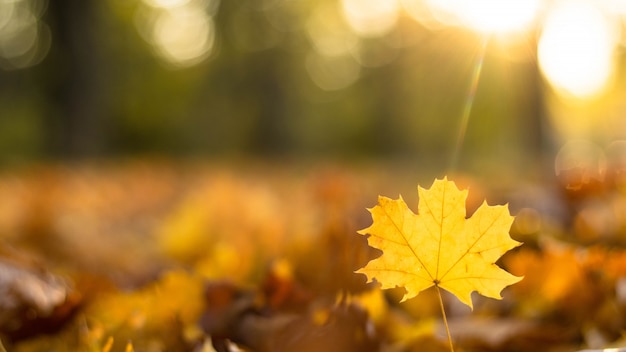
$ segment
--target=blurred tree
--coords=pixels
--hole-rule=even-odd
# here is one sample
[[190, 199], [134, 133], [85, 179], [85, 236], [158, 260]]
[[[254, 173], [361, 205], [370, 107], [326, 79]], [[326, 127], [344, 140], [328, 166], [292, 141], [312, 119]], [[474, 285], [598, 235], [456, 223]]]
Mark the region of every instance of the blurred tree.
[[49, 56], [42, 65], [47, 74], [43, 79], [47, 91], [46, 95], [50, 100], [49, 110], [45, 112], [46, 140], [48, 152], [54, 156], [81, 157], [98, 155], [105, 151], [109, 137], [108, 106], [103, 85], [103, 79], [107, 74], [107, 54], [102, 47], [102, 35], [114, 35], [110, 33], [102, 33], [100, 17], [103, 13], [102, 2], [91, 0], [50, 0], [45, 20], [50, 24], [53, 38]]

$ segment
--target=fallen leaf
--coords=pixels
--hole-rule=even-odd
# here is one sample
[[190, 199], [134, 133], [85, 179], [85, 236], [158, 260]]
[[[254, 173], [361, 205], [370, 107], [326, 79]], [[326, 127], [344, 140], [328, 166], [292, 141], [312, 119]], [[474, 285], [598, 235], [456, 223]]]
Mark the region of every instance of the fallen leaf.
[[11, 341], [15, 341], [41, 334], [55, 332], [61, 329], [64, 323], [68, 321], [77, 310], [81, 302], [81, 296], [71, 288], [68, 282], [42, 268], [36, 267], [30, 267], [26, 264], [0, 257], [0, 334]]
[[233, 351], [228, 346], [233, 342], [247, 351], [266, 352], [278, 352], [297, 351], [301, 352], [318, 351], [348, 351], [371, 352], [380, 351], [379, 340], [365, 309], [358, 304], [345, 301], [330, 305], [322, 299], [315, 302], [304, 303], [301, 312], [293, 312], [275, 311], [263, 304], [262, 300], [258, 300], [254, 291], [246, 291], [228, 282], [209, 282], [205, 290], [206, 310], [200, 320], [200, 326], [206, 334], [210, 335], [213, 347], [218, 352]]
[[454, 332], [456, 341], [467, 351], [495, 352], [518, 351], [529, 351], [534, 350], [539, 346], [559, 346], [549, 351], [561, 351], [572, 350], [571, 341], [577, 337], [576, 330], [565, 324], [533, 321], [511, 317], [467, 317], [452, 318], [450, 322], [450, 329]]
[[358, 233], [364, 235], [369, 234], [368, 244], [383, 251], [381, 255], [356, 272], [365, 274], [370, 282], [375, 280], [381, 283], [383, 289], [399, 286], [406, 289], [403, 301], [434, 285], [452, 293], [472, 309], [471, 293], [475, 291], [487, 297], [501, 299], [500, 293], [503, 288], [519, 281], [523, 278], [515, 276], [498, 267], [495, 263], [505, 252], [522, 244], [511, 239], [508, 233], [514, 219], [509, 213], [507, 206], [490, 206], [484, 201], [471, 218], [466, 219], [465, 203], [468, 191], [458, 189], [454, 182], [445, 179], [435, 181], [430, 189], [418, 188], [419, 198], [418, 215], [412, 212], [401, 197], [396, 200], [380, 196], [378, 205], [370, 210], [374, 224]]

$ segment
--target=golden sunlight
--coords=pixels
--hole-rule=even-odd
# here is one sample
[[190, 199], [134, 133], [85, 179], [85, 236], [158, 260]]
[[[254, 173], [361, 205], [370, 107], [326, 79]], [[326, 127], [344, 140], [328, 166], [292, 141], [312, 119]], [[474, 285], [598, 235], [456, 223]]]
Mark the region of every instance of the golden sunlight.
[[566, 97], [571, 97], [581, 99], [594, 97], [602, 93], [606, 88], [613, 73], [615, 63], [614, 50], [619, 36], [616, 28], [607, 16], [591, 2], [585, 1], [561, 1], [551, 11], [545, 21], [538, 45], [538, 58], [541, 71], [547, 80], [558, 93]]
[[458, 8], [460, 9], [459, 15], [465, 25], [480, 32], [498, 34], [503, 34], [522, 31], [528, 29], [535, 19], [539, 9], [539, 0], [511, 0], [507, 1], [497, 0], [476, 0], [471, 2], [461, 1]]
[[433, 15], [441, 22], [450, 25], [458, 25], [465, 26], [480, 32], [494, 34], [505, 34], [523, 31], [529, 28], [535, 20], [540, 7], [540, 0], [510, 0], [506, 1], [498, 0], [475, 0], [470, 2], [459, 0], [426, 0], [426, 3]]
[[341, 2], [343, 13], [347, 22], [356, 34], [365, 37], [381, 37], [390, 32], [395, 27], [399, 13], [399, 5], [398, 0], [342, 0]]

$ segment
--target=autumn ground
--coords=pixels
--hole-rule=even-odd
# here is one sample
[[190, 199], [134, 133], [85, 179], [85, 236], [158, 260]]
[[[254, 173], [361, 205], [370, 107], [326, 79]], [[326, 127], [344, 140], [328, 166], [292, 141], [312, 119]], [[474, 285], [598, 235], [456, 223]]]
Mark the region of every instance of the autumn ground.
[[[119, 162], [33, 166], [4, 171], [0, 176], [0, 338], [7, 351], [334, 351], [449, 351], [435, 289], [400, 304], [404, 289], [380, 290], [355, 271], [380, 254], [355, 232], [372, 224], [366, 208], [375, 206], [378, 194], [396, 198], [400, 193], [413, 211], [417, 211], [417, 183], [427, 188], [439, 174], [387, 164], [341, 164], [233, 163]], [[515, 217], [510, 236], [525, 244], [505, 254], [497, 264], [524, 280], [505, 289], [501, 301], [473, 294], [473, 312], [451, 295], [443, 295], [456, 351], [569, 351], [625, 346], [626, 302], [626, 190], [618, 174], [609, 172], [603, 181], [578, 177], [575, 170], [564, 175], [523, 181], [508, 175], [482, 178], [465, 175], [447, 175], [462, 188], [469, 188], [468, 216], [486, 199], [489, 204], [507, 204]]]

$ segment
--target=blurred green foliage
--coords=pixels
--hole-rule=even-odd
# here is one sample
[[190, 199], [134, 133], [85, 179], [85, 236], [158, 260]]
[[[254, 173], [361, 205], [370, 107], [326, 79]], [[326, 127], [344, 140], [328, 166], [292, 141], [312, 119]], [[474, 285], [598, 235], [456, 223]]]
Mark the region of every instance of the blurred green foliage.
[[[215, 157], [254, 156], [320, 157], [343, 158], [398, 157], [444, 165], [449, 162], [455, 146], [460, 143], [460, 167], [477, 168], [506, 161], [511, 170], [523, 169], [542, 152], [540, 124], [542, 101], [537, 68], [531, 55], [512, 58], [504, 54], [508, 49], [491, 43], [486, 47], [483, 68], [464, 140], [458, 141], [463, 110], [471, 96], [472, 73], [481, 58], [484, 37], [463, 28], [428, 29], [401, 12], [393, 29], [379, 37], [347, 36], [356, 40], [358, 52], [340, 59], [347, 68], [333, 67], [334, 58], [315, 52], [311, 23], [315, 11], [327, 11], [330, 18], [339, 16], [339, 1], [237, 0], [204, 2], [203, 11], [209, 16], [214, 43], [206, 58], [192, 65], [176, 65], [166, 62], [142, 32], [155, 23], [151, 1], [58, 1], [49, 1], [40, 20], [51, 33], [50, 50], [41, 63], [27, 68], [0, 70], [0, 160], [6, 162], [47, 158], [89, 157], [149, 154], [211, 156]], [[349, 68], [358, 74], [357, 79], [338, 89], [321, 89], [310, 72], [321, 64], [331, 79]]]

